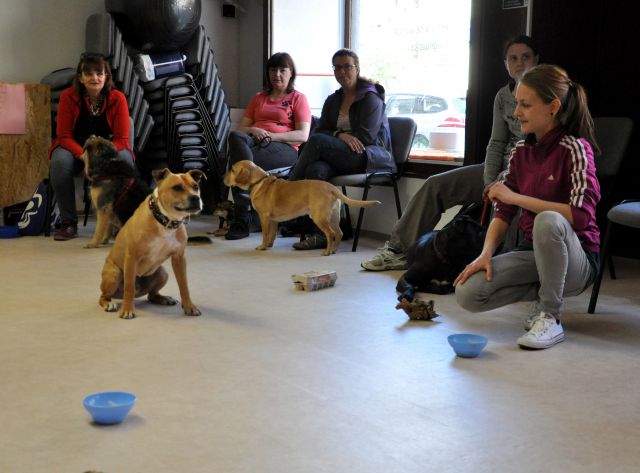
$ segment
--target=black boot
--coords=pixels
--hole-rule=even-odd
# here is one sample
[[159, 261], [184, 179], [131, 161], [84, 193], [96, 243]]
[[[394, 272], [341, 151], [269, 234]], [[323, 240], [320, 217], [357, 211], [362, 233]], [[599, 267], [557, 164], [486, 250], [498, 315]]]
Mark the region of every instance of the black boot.
[[259, 217], [259, 216], [255, 210], [255, 209], [251, 208], [250, 213], [250, 232], [253, 233], [257, 232], [261, 232], [261, 223]]
[[228, 232], [225, 236], [225, 239], [230, 240], [236, 240], [248, 237], [250, 233], [250, 216], [248, 208], [241, 208], [242, 206], [236, 205], [233, 219]]

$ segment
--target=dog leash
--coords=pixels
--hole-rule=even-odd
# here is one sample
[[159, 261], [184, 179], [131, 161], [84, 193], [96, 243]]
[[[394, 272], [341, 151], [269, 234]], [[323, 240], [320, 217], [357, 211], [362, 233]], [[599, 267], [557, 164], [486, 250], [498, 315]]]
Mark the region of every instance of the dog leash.
[[117, 208], [123, 200], [126, 195], [131, 189], [135, 183], [135, 178], [131, 178], [123, 190], [119, 195], [115, 201], [113, 205], [114, 208]]
[[484, 226], [485, 221], [488, 211], [488, 209], [490, 205], [490, 200], [486, 197], [483, 202], [483, 207], [481, 216], [480, 221], [480, 226]]
[[262, 138], [258, 140], [252, 133], [248, 133], [248, 137], [249, 135], [254, 141], [259, 148], [266, 148], [272, 141], [272, 140], [271, 136], [267, 135], [266, 135]]
[[271, 143], [272, 139], [269, 135], [265, 136], [257, 143], [259, 148], [266, 148]]

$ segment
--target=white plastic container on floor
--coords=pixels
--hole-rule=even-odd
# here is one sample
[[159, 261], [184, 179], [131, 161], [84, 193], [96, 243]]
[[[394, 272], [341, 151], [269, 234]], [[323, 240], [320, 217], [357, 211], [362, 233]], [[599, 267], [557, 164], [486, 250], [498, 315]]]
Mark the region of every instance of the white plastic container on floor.
[[322, 271], [313, 271], [292, 275], [292, 279], [294, 284], [297, 289], [309, 291], [314, 291], [328, 287], [334, 286], [337, 279], [337, 275], [336, 271], [328, 270]]

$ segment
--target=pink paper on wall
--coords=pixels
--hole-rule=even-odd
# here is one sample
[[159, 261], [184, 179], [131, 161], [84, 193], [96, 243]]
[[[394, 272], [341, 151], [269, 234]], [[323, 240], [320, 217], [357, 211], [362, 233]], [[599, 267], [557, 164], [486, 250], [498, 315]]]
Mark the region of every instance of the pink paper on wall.
[[4, 84], [0, 83], [0, 134], [26, 134], [26, 129], [25, 91], [23, 84]]

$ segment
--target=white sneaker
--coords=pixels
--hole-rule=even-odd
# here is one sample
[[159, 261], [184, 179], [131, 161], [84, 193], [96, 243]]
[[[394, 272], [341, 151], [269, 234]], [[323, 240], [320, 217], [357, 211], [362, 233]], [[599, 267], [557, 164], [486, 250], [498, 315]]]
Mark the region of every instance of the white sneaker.
[[371, 259], [361, 263], [361, 267], [367, 270], [372, 271], [402, 270], [406, 270], [408, 267], [408, 262], [406, 256], [401, 252], [396, 252], [389, 246], [389, 242], [387, 240], [383, 248], [379, 248], [377, 254]]
[[541, 307], [539, 305], [538, 301], [534, 301], [531, 305], [529, 309], [528, 315], [524, 323], [524, 329], [527, 331], [531, 330], [534, 321], [539, 315], [541, 311]]
[[522, 347], [537, 349], [546, 349], [564, 340], [564, 333], [560, 321], [550, 314], [545, 312], [540, 312], [538, 316], [534, 318], [531, 329], [524, 335], [517, 339], [517, 343]]

